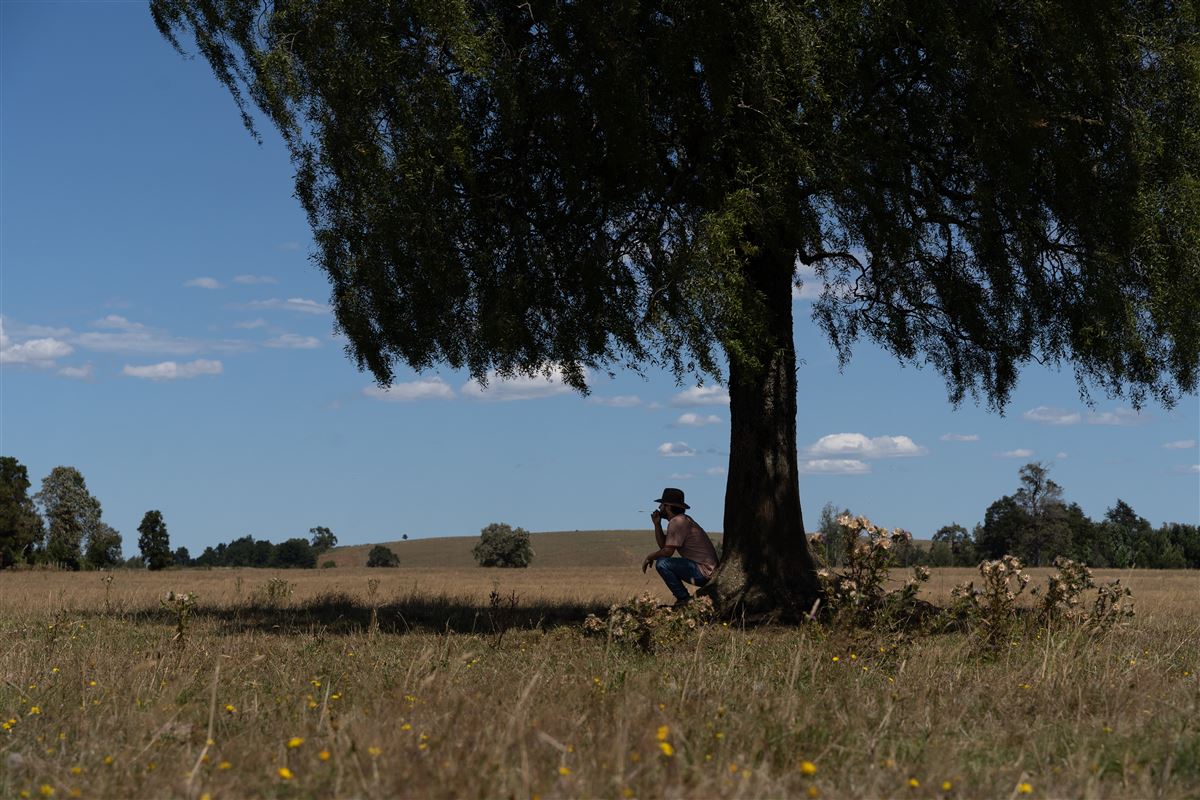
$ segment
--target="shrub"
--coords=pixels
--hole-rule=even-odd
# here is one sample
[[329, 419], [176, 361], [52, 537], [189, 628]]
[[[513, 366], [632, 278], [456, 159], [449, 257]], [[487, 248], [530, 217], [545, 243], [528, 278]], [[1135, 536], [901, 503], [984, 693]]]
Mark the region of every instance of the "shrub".
[[274, 547], [273, 556], [271, 560], [272, 566], [286, 568], [314, 568], [317, 564], [317, 554], [308, 541], [302, 538], [292, 538]]
[[519, 527], [515, 528], [503, 523], [492, 523], [481, 530], [481, 541], [473, 548], [473, 556], [481, 567], [528, 567], [534, 555], [528, 531]]
[[613, 604], [604, 619], [590, 613], [583, 625], [584, 634], [608, 636], [611, 641], [650, 653], [658, 646], [680, 642], [715, 618], [712, 600], [706, 596], [697, 596], [681, 608], [660, 605], [652, 595], [644, 594], [622, 604]]
[[369, 552], [367, 562], [367, 567], [398, 567], [400, 562], [398, 556], [389, 548], [383, 545], [375, 545]]
[[335, 568], [337, 565], [336, 561], [332, 560], [326, 560], [321, 563], [321, 568], [326, 569], [331, 568]]

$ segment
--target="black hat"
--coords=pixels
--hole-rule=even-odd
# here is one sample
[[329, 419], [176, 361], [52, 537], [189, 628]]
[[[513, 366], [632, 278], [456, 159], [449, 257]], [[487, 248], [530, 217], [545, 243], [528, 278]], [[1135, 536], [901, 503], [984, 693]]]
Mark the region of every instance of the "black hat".
[[667, 488], [662, 491], [662, 496], [654, 502], [662, 503], [673, 506], [681, 507], [686, 510], [691, 507], [684, 502], [684, 493], [681, 489], [675, 488]]

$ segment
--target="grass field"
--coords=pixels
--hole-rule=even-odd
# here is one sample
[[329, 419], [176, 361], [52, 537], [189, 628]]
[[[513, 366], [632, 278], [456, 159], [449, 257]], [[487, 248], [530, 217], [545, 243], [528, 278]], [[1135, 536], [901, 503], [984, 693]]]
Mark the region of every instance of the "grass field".
[[[284, 572], [253, 570], [117, 572], [110, 586], [96, 573], [0, 572], [0, 796], [173, 797], [914, 797], [1200, 797], [1200, 574], [1132, 571], [1120, 576], [1133, 588], [1139, 616], [1131, 626], [1097, 635], [1073, 626], [1022, 629], [999, 651], [984, 650], [970, 634], [888, 635], [859, 630], [711, 625], [681, 644], [647, 655], [581, 634], [582, 615], [648, 589], [667, 600], [660, 583], [636, 568], [653, 543], [647, 533], [535, 534], [536, 565], [526, 570], [483, 570], [461, 559], [473, 540], [398, 542], [402, 566], [388, 571], [362, 568], [365, 547], [335, 550], [336, 569]], [[157, 604], [165, 590], [197, 592], [198, 604], [181, 641], [173, 641], [177, 621]], [[937, 602], [971, 570], [935, 570], [925, 595]], [[293, 585], [290, 597], [265, 597], [272, 576]], [[492, 611], [487, 596], [494, 588], [518, 607]]]

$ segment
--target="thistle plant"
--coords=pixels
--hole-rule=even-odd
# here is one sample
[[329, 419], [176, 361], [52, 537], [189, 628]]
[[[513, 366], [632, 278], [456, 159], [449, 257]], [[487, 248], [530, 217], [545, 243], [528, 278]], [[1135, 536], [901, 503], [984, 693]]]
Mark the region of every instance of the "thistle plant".
[[[826, 609], [838, 620], [857, 625], [871, 625], [908, 616], [915, 610], [915, 603], [920, 584], [930, 579], [929, 569], [916, 567], [912, 576], [899, 591], [887, 592], [886, 585], [892, 564], [895, 546], [912, 544], [912, 534], [900, 528], [891, 529], [877, 526], [865, 517], [844, 515], [838, 519], [844, 550], [840, 572], [824, 566], [817, 571], [825, 596]], [[823, 536], [816, 534], [810, 538], [810, 544], [823, 545]], [[818, 553], [821, 547], [813, 547]]]
[[1119, 577], [1103, 586], [1098, 587], [1098, 594], [1093, 606], [1092, 613], [1088, 621], [1091, 626], [1099, 630], [1105, 630], [1133, 618], [1135, 613], [1131, 590], [1126, 586], [1122, 586]]
[[160, 605], [174, 616], [176, 621], [176, 632], [172, 640], [182, 645], [186, 638], [187, 630], [196, 602], [196, 593], [176, 593], [172, 591], [168, 591], [165, 597], [160, 601]]
[[[1041, 593], [1040, 614], [1045, 621], [1067, 620], [1077, 620], [1086, 616], [1082, 607], [1081, 595], [1084, 591], [1095, 586], [1091, 571], [1086, 565], [1060, 556], [1053, 561], [1058, 573], [1050, 576], [1046, 590]], [[1033, 595], [1039, 594], [1039, 587], [1030, 590]]]
[[1016, 599], [1026, 588], [1031, 578], [1023, 571], [1021, 561], [1013, 555], [1005, 555], [1001, 559], [985, 561], [978, 566], [984, 584], [977, 588], [972, 581], [954, 587], [952, 595], [959, 610], [964, 610], [977, 619], [988, 631], [989, 637], [997, 637], [1010, 626], [1015, 619]]
[[106, 614], [111, 614], [111, 586], [115, 576], [110, 573], [101, 577], [101, 581], [105, 584], [105, 596], [104, 601]]
[[623, 603], [612, 605], [604, 618], [590, 613], [583, 625], [584, 634], [607, 635], [612, 641], [649, 653], [661, 646], [681, 641], [711, 622], [715, 616], [712, 601], [706, 596], [697, 596], [680, 608], [660, 606], [656, 598], [648, 593]]

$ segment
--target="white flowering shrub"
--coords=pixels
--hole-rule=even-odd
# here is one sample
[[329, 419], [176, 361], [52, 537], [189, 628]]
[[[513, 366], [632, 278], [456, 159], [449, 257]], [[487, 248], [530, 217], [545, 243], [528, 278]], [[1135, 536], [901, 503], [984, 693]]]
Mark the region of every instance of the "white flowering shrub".
[[[898, 623], [912, 617], [916, 609], [916, 598], [921, 584], [929, 579], [930, 573], [926, 567], [915, 567], [912, 575], [899, 590], [887, 591], [894, 546], [911, 545], [912, 534], [900, 528], [891, 529], [875, 526], [867, 517], [846, 515], [837, 519], [844, 550], [841, 569], [836, 570], [824, 565], [817, 571], [824, 594], [824, 603], [828, 614], [839, 621], [859, 625], [874, 625]], [[825, 539], [820, 533], [809, 537], [814, 551], [820, 552]]]
[[174, 616], [176, 623], [176, 633], [171, 639], [182, 644], [186, 636], [187, 628], [196, 604], [196, 593], [177, 593], [169, 590], [159, 604]]
[[711, 599], [705, 596], [696, 596], [684, 607], [662, 606], [651, 594], [643, 594], [624, 603], [612, 605], [604, 618], [591, 613], [582, 625], [586, 634], [608, 636], [611, 640], [649, 653], [654, 651], [656, 647], [681, 641], [712, 621], [715, 615]]
[[1119, 577], [1098, 588], [1098, 595], [1094, 603], [1091, 615], [1088, 620], [1089, 625], [1100, 630], [1104, 630], [1132, 619], [1135, 613], [1131, 590], [1126, 586], [1121, 586]]
[[1060, 556], [1053, 561], [1058, 573], [1049, 577], [1046, 590], [1042, 593], [1038, 586], [1030, 590], [1032, 595], [1042, 594], [1039, 609], [1041, 617], [1046, 621], [1075, 620], [1083, 619], [1086, 615], [1082, 607], [1082, 595], [1085, 590], [1095, 587], [1091, 571], [1086, 565]]

